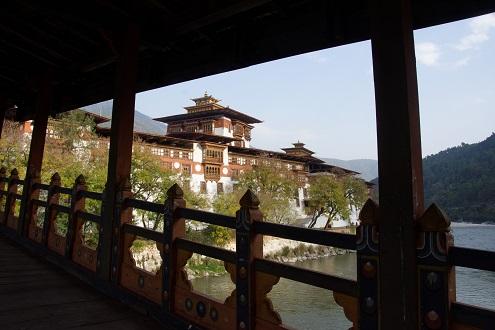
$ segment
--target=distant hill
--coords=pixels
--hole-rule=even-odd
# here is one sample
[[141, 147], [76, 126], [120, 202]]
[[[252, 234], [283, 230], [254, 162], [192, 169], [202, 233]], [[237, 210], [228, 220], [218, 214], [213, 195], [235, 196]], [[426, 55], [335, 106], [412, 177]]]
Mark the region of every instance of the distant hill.
[[[447, 149], [436, 154], [428, 156], [423, 159], [423, 165], [425, 200], [426, 207], [435, 202], [446, 212], [453, 221], [481, 223], [487, 222], [495, 223], [495, 134], [493, 134], [482, 142], [470, 144], [463, 143], [459, 146]], [[371, 181], [377, 185], [373, 188], [378, 189], [378, 177]], [[379, 195], [375, 192], [375, 196]]]
[[369, 159], [339, 160], [341, 159], [327, 158], [319, 158], [324, 161], [328, 164], [337, 166], [352, 170], [361, 173], [361, 177], [366, 180], [369, 181], [377, 177], [378, 175], [378, 164], [377, 160]]
[[426, 157], [423, 162], [425, 197], [426, 205], [434, 201], [449, 214], [452, 220], [481, 223], [486, 222], [495, 222], [495, 134], [493, 134], [482, 142], [471, 144], [464, 143], [459, 146], [447, 149], [436, 154]]
[[[153, 120], [152, 118], [136, 110], [135, 112], [134, 125], [134, 132], [146, 133], [156, 135], [164, 135], [166, 131], [166, 124]], [[82, 110], [93, 113], [97, 115], [111, 119], [113, 102], [114, 101], [110, 100], [81, 108]], [[111, 120], [100, 124], [99, 123], [98, 127], [111, 129]]]

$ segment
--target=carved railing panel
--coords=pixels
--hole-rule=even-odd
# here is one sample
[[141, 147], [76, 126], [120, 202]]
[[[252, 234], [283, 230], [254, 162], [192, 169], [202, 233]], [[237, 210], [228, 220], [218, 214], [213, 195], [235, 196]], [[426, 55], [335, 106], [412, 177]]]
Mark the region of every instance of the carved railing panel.
[[39, 198], [46, 197], [46, 191], [41, 192], [40, 188], [34, 188], [36, 185], [41, 183], [40, 173], [38, 171], [31, 179], [31, 192], [28, 198], [28, 211], [26, 214], [27, 218], [28, 234], [28, 238], [38, 243], [42, 243], [43, 239], [43, 226], [45, 206], [41, 205], [36, 201], [43, 201]]
[[449, 313], [451, 302], [455, 302], [455, 273], [453, 268], [448, 262], [448, 252], [450, 247], [453, 246], [453, 238], [450, 232], [450, 221], [444, 213], [433, 203], [424, 213], [418, 221], [417, 257], [418, 287], [419, 292], [420, 314], [422, 329], [450, 329], [450, 322]]
[[[58, 233], [57, 225], [56, 223], [59, 216], [59, 212], [57, 209], [60, 199], [60, 195], [61, 179], [57, 172], [52, 177], [49, 190], [48, 211], [45, 216], [46, 234], [46, 242], [48, 248], [53, 251], [61, 255], [65, 255], [66, 243], [66, 237]], [[68, 217], [68, 215], [64, 216], [61, 217]]]
[[18, 186], [19, 174], [16, 168], [11, 171], [11, 172], [8, 184], [8, 194], [6, 200], [5, 215], [5, 219], [6, 226], [14, 230], [18, 230], [18, 213], [19, 215], [18, 209], [20, 204], [18, 200], [17, 196], [20, 196], [18, 192]]
[[[79, 212], [85, 212], [85, 197], [82, 196], [82, 192], [87, 190], [86, 182], [84, 176], [79, 175], [74, 184], [71, 201], [71, 222], [73, 222], [74, 235], [70, 237], [73, 241], [72, 251], [72, 260], [76, 263], [96, 273], [97, 261], [97, 253], [96, 248], [92, 248], [85, 244], [84, 229], [87, 228], [87, 221], [83, 219]], [[97, 235], [98, 231], [97, 225], [95, 223], [96, 231], [95, 235]]]
[[[138, 239], [137, 235], [125, 233], [124, 235], [122, 260], [120, 272], [120, 285], [133, 292], [145, 298], [158, 304], [161, 304], [162, 300], [162, 284], [161, 280], [162, 276], [162, 267], [159, 267], [158, 271], [155, 273], [150, 272], [136, 266], [136, 260], [135, 260], [131, 249], [134, 242]], [[156, 242], [156, 246], [159, 251], [162, 251], [163, 245]]]

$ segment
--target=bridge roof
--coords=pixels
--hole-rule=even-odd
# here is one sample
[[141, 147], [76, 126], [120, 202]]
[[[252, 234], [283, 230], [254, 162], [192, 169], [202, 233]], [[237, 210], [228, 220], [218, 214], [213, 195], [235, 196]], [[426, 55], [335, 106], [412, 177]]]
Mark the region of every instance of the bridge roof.
[[[73, 1], [61, 7], [55, 2], [25, 0], [2, 3], [0, 26], [0, 90], [10, 103], [19, 106], [18, 117], [26, 119], [32, 117], [34, 106], [33, 96], [37, 93], [36, 80], [43, 71], [50, 70], [54, 89], [54, 112], [60, 112], [110, 99], [115, 88], [114, 73], [118, 55], [117, 38], [119, 27], [132, 22], [137, 24], [141, 32], [141, 44], [139, 56], [139, 73], [137, 91], [143, 91], [302, 53], [370, 39], [368, 1], [348, 0], [333, 1], [313, 0], [299, 0], [277, 1], [264, 0], [242, 1], [194, 1], [190, 0], [161, 2], [155, 1]], [[422, 28], [479, 15], [495, 11], [495, 2], [488, 0], [469, 1], [461, 0], [414, 0], [413, 4], [414, 28]]]

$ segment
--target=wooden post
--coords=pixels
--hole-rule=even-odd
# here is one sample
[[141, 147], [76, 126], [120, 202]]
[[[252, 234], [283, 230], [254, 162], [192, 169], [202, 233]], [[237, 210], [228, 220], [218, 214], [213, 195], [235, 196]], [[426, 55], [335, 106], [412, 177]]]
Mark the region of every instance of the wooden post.
[[420, 319], [421, 329], [450, 329], [450, 304], [456, 300], [455, 281], [455, 275], [454, 268], [448, 263], [448, 255], [449, 247], [453, 246], [453, 237], [450, 232], [450, 221], [446, 215], [433, 203], [421, 217], [418, 222], [418, 227], [419, 231], [417, 248], [418, 268], [419, 292], [420, 293], [419, 302]]
[[174, 216], [177, 208], [186, 208], [186, 202], [183, 197], [183, 192], [178, 184], [174, 184], [167, 192], [167, 200], [165, 201], [164, 222], [164, 243], [162, 255], [162, 268], [163, 272], [162, 295], [162, 301], [164, 310], [169, 313], [173, 313], [175, 309], [175, 297], [177, 281], [181, 280], [177, 277], [181, 275], [183, 265], [178, 266], [179, 252], [175, 243], [175, 239], [185, 237], [185, 219]]
[[237, 329], [255, 329], [256, 325], [256, 272], [254, 268], [254, 258], [263, 258], [263, 240], [261, 235], [256, 235], [253, 230], [253, 221], [262, 221], [263, 216], [259, 208], [260, 202], [256, 196], [249, 188], [240, 201], [240, 210], [236, 212], [236, 256], [237, 254], [236, 271]]
[[379, 175], [380, 237], [380, 298], [379, 310], [382, 329], [418, 329], [418, 298], [416, 271], [415, 221], [423, 212], [423, 187], [419, 113], [417, 83], [412, 22], [411, 0], [388, 1], [378, 0], [370, 2], [371, 10], [371, 31], [376, 109]]
[[117, 237], [112, 242], [111, 268], [112, 268], [111, 280], [117, 284], [119, 281], [119, 277], [123, 254], [123, 244], [124, 236], [121, 229], [124, 224], [132, 221], [132, 208], [126, 208], [124, 204], [126, 199], [132, 197], [132, 189], [129, 178], [127, 178], [118, 189], [115, 202], [114, 213], [114, 217], [120, 221], [114, 223], [112, 230], [114, 233], [118, 233]]
[[66, 258], [72, 259], [73, 250], [74, 242], [76, 238], [78, 226], [78, 212], [84, 210], [85, 204], [85, 198], [80, 195], [80, 191], [86, 190], [87, 189], [85, 177], [81, 173], [76, 179], [72, 190], [70, 212], [69, 216], [67, 232], [66, 237], [66, 243], [65, 254]]
[[358, 327], [354, 323], [355, 329], [370, 330], [379, 330], [379, 312], [377, 308], [380, 305], [379, 300], [380, 299], [378, 290], [379, 286], [379, 275], [380, 263], [378, 255], [379, 248], [378, 221], [378, 206], [373, 200], [368, 199], [359, 214], [360, 224], [357, 229], [357, 276], [359, 291], [359, 309]]
[[17, 225], [14, 221], [14, 214], [16, 202], [16, 195], [18, 191], [18, 185], [17, 180], [19, 180], [19, 175], [17, 169], [13, 169], [10, 174], [8, 185], [8, 189], [5, 207], [4, 222], [6, 226], [12, 229], [17, 230]]
[[113, 242], [120, 240], [120, 233], [112, 229], [120, 226], [120, 219], [115, 218], [114, 210], [118, 189], [130, 176], [132, 152], [135, 100], [139, 39], [138, 28], [134, 25], [129, 25], [125, 31], [121, 34], [119, 59], [117, 64], [115, 96], [113, 102], [111, 131], [107, 181], [105, 192], [104, 208], [102, 214], [102, 224], [100, 228], [100, 244], [97, 265], [98, 275], [105, 280], [109, 280], [111, 276], [111, 259]]
[[37, 242], [41, 244], [43, 236], [42, 231], [44, 230], [37, 225], [37, 217], [38, 205], [32, 201], [39, 198], [39, 188], [34, 189], [34, 185], [41, 183], [40, 173], [37, 170], [31, 178], [29, 190], [29, 193], [27, 197], [26, 209], [25, 212], [26, 220], [27, 234], [28, 238]]
[[[51, 78], [49, 74], [46, 74], [40, 81], [35, 115], [33, 125], [33, 131], [31, 136], [31, 140], [25, 179], [20, 211], [18, 232], [21, 236], [26, 234], [27, 230], [28, 213], [27, 211], [29, 204], [28, 198], [32, 195], [32, 179], [40, 173], [41, 173], [47, 127], [48, 119], [52, 106], [52, 95]], [[35, 199], [38, 196], [33, 195]]]
[[61, 185], [61, 178], [57, 171], [52, 176], [49, 185], [47, 197], [47, 206], [45, 210], [45, 215], [43, 227], [43, 241], [44, 245], [48, 245], [48, 236], [50, 229], [51, 224], [51, 220], [55, 215], [57, 211], [53, 209], [53, 205], [57, 205], [59, 202], [59, 197], [60, 195], [58, 190]]

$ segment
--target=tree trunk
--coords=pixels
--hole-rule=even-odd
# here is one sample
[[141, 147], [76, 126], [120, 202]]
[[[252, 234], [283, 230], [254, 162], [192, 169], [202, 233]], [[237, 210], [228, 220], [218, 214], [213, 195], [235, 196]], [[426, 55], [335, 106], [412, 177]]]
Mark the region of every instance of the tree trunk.
[[321, 209], [314, 212], [311, 220], [308, 226], [308, 228], [313, 228], [316, 224], [318, 218], [322, 215], [323, 211], [322, 209]]

